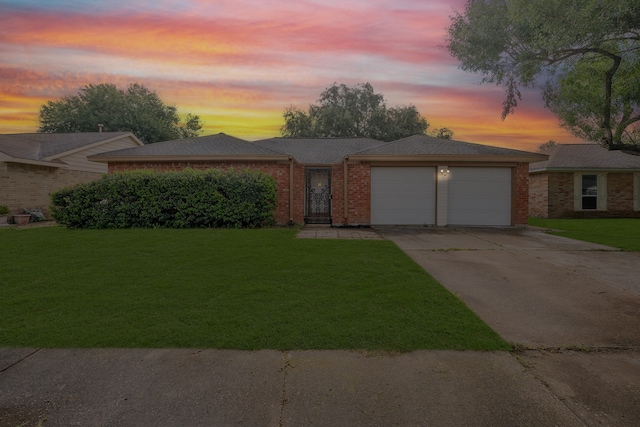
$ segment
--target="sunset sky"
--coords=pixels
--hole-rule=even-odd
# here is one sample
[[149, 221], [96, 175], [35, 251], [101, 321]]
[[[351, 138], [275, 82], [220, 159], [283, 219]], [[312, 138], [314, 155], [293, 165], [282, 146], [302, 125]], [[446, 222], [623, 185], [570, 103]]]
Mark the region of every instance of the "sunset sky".
[[500, 117], [504, 91], [499, 87], [479, 84], [480, 76], [463, 72], [444, 48], [446, 29], [454, 9], [462, 10], [466, 0], [253, 0], [45, 0], [0, 0], [0, 133], [36, 132], [39, 107], [47, 101], [75, 93], [86, 84], [113, 83], [122, 88], [136, 81], [157, 92], [164, 102], [176, 106], [180, 114], [197, 113], [204, 123], [203, 135], [221, 132], [250, 140], [280, 135], [283, 110], [291, 104], [305, 110], [333, 82], [351, 85], [369, 81], [377, 92], [384, 95], [388, 106], [414, 104], [433, 127], [448, 127], [455, 132], [454, 139], [533, 151], [542, 143], [552, 139], [560, 143], [573, 142], [577, 139], [559, 127], [556, 118], [544, 109], [538, 91], [527, 91], [515, 114], [502, 121]]

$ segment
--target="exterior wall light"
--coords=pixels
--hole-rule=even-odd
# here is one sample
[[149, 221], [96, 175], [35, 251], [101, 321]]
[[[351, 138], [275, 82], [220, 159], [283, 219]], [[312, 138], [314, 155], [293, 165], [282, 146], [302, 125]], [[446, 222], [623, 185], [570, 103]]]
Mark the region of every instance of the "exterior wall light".
[[443, 176], [447, 176], [450, 172], [451, 171], [447, 168], [440, 168], [440, 174]]

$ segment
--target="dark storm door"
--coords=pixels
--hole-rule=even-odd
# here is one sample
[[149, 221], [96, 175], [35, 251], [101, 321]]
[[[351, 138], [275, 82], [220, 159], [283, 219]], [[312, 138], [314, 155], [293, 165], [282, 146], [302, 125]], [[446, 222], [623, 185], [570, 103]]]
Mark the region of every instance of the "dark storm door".
[[305, 215], [305, 223], [312, 224], [331, 224], [331, 169], [327, 168], [310, 168], [306, 170], [306, 192]]

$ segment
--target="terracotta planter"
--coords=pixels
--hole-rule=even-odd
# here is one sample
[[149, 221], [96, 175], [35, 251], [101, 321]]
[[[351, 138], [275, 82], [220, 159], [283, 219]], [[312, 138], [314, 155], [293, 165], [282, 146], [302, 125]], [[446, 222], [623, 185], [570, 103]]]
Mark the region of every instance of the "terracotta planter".
[[30, 214], [20, 214], [18, 215], [13, 215], [13, 219], [15, 224], [18, 225], [24, 225], [28, 224], [31, 216]]

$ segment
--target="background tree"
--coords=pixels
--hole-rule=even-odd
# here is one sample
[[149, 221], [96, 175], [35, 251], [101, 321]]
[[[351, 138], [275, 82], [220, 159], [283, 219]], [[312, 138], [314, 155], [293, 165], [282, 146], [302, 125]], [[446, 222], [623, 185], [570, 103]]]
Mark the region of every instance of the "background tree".
[[77, 95], [64, 97], [56, 101], [49, 101], [40, 108], [38, 132], [51, 133], [82, 132], [93, 132], [98, 130], [98, 124], [104, 124], [104, 131], [131, 131], [145, 144], [197, 136], [202, 127], [198, 115], [187, 114], [185, 120], [181, 121], [174, 106], [165, 105], [156, 93], [139, 84], [133, 83], [125, 90], [118, 89], [114, 84], [89, 85], [80, 89]]
[[[293, 106], [288, 107], [283, 114], [285, 122], [280, 131], [284, 137], [368, 137], [385, 141], [391, 141], [413, 135], [426, 133], [429, 124], [425, 118], [420, 115], [415, 106], [411, 105], [387, 108], [384, 96], [376, 93], [369, 83], [358, 84], [354, 87], [349, 87], [343, 84], [335, 83], [323, 91], [316, 103], [309, 106], [308, 113]], [[454, 132], [447, 130], [450, 134], [449, 140]], [[444, 132], [442, 137], [449, 135]]]
[[502, 113], [503, 119], [513, 111], [521, 97], [520, 87], [533, 87], [542, 82], [546, 105], [559, 119], [561, 125], [580, 138], [599, 142], [608, 149], [620, 149], [640, 152], [640, 36], [640, 2], [636, 0], [469, 0], [463, 13], [454, 13], [448, 30], [447, 47], [453, 56], [460, 60], [462, 69], [483, 74], [482, 82], [491, 82], [506, 87], [506, 94]]
[[431, 136], [438, 138], [445, 139], [449, 139], [449, 140], [453, 138], [454, 132], [450, 129], [446, 127], [442, 127], [444, 128], [436, 128], [429, 132], [427, 133]]
[[539, 145], [537, 150], [535, 151], [539, 153], [544, 153], [549, 151], [555, 147], [557, 146], [556, 141], [552, 140], [551, 140]]

